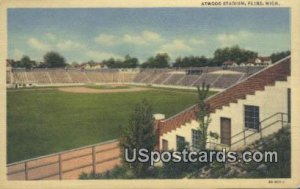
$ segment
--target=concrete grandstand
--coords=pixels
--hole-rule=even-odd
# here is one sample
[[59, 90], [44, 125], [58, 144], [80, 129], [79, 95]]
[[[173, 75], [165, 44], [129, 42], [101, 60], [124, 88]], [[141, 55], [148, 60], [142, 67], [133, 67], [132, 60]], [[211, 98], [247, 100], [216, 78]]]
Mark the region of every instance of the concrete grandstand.
[[225, 69], [221, 67], [201, 67], [203, 68], [169, 69], [109, 69], [87, 70], [56, 68], [37, 68], [28, 70], [24, 69], [7, 69], [7, 83], [9, 87], [49, 85], [67, 85], [97, 83], [125, 83], [145, 85], [164, 86], [185, 88], [189, 88], [197, 86], [204, 82], [210, 85], [214, 90], [222, 90], [231, 86], [239, 82], [265, 67], [233, 67]]

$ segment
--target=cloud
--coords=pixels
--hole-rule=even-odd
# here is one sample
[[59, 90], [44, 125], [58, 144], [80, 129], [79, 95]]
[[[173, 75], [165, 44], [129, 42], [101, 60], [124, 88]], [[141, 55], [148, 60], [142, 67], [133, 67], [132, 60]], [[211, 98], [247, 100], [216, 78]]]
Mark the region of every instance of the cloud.
[[137, 45], [148, 45], [152, 43], [157, 43], [161, 41], [163, 41], [162, 40], [161, 36], [157, 33], [145, 30], [140, 35], [136, 35], [126, 34], [123, 36], [123, 42], [125, 43]]
[[94, 39], [97, 43], [109, 46], [112, 46], [118, 43], [118, 40], [116, 36], [108, 34], [100, 34], [99, 36]]
[[162, 45], [159, 51], [157, 52], [163, 52], [168, 53], [174, 55], [180, 55], [180, 54], [189, 52], [193, 51], [193, 48], [191, 47], [182, 40], [175, 39], [177, 40], [174, 40], [169, 43]]
[[52, 41], [55, 41], [56, 39], [56, 35], [52, 33], [49, 32], [45, 34], [47, 38], [48, 39]]
[[121, 44], [141, 45], [149, 45], [153, 43], [157, 43], [162, 41], [163, 40], [159, 33], [148, 31], [146, 30], [136, 35], [135, 34], [131, 34], [127, 33], [123, 35], [117, 36], [118, 35], [105, 34], [101, 34], [99, 35], [94, 39], [96, 43], [108, 46], [120, 45]]
[[27, 40], [27, 44], [31, 47], [38, 50], [45, 51], [49, 50], [50, 48], [50, 46], [46, 44], [35, 38], [32, 37]]
[[192, 44], [195, 45], [202, 45], [206, 43], [206, 41], [201, 39], [196, 38], [192, 38], [188, 41]]
[[60, 42], [57, 45], [57, 47], [61, 50], [71, 50], [80, 49], [84, 47], [82, 44], [69, 40], [64, 41]]
[[25, 56], [25, 53], [19, 49], [14, 49], [12, 54], [13, 58], [14, 59], [18, 60], [22, 58], [23, 56], [24, 54]]
[[134, 36], [129, 34], [125, 34], [123, 37], [123, 42], [128, 44], [139, 45], [147, 45], [147, 42], [144, 40], [139, 36]]
[[150, 31], [144, 30], [146, 31], [143, 31], [141, 36], [143, 40], [144, 39], [145, 41], [152, 42], [158, 42], [162, 41], [162, 39], [160, 35], [160, 34]]
[[113, 53], [110, 52], [98, 51], [91, 50], [86, 52], [86, 56], [91, 59], [94, 59], [96, 61], [100, 61], [106, 59], [112, 58], [117, 59], [122, 59], [123, 57], [123, 56]]
[[258, 33], [260, 32], [251, 32], [243, 30], [242, 30], [235, 33], [227, 34], [220, 34], [216, 36], [216, 42], [217, 42], [216, 46], [226, 47], [227, 46], [239, 45], [240, 47], [257, 52], [261, 55], [267, 56], [275, 52], [285, 51], [286, 50], [290, 49], [290, 34], [286, 33], [278, 33], [270, 31], [271, 32]]
[[252, 35], [253, 34], [247, 31], [239, 31], [239, 32], [231, 34], [220, 34], [216, 36], [217, 40], [220, 44], [220, 45], [224, 47], [225, 46], [230, 46], [239, 44], [246, 40], [248, 40]]

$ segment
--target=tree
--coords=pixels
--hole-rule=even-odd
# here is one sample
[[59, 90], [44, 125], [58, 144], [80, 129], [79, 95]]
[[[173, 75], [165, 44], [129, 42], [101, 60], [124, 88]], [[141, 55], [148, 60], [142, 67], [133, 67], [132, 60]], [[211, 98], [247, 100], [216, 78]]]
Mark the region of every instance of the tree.
[[[120, 140], [120, 146], [124, 155], [125, 151], [125, 147], [129, 151], [129, 155], [133, 153], [134, 149], [139, 149], [144, 148], [149, 150], [153, 152], [156, 141], [156, 137], [154, 129], [154, 120], [151, 105], [145, 99], [141, 103], [137, 104], [130, 118], [128, 126], [124, 128], [123, 135]], [[141, 178], [146, 177], [149, 169], [150, 165], [149, 163], [143, 163], [136, 161], [132, 163], [127, 162], [124, 156], [122, 156], [123, 165], [127, 167], [132, 173], [136, 178]]]
[[146, 68], [165, 68], [170, 66], [169, 64], [170, 58], [168, 54], [166, 53], [160, 53], [158, 54], [154, 57], [147, 58], [149, 59], [141, 65], [141, 67]]
[[94, 60], [90, 60], [86, 63], [89, 64], [91, 66], [95, 66], [97, 64]]
[[29, 69], [33, 67], [34, 65], [33, 60], [32, 62], [28, 56], [23, 56], [21, 60], [20, 59], [20, 64], [27, 69]]
[[122, 62], [121, 60], [117, 60], [113, 58], [111, 58], [107, 60], [103, 60], [102, 63], [104, 64], [109, 68], [121, 68], [122, 66]]
[[116, 62], [114, 58], [110, 58], [107, 60], [103, 60], [102, 63], [104, 64], [109, 68], [116, 68]]
[[29, 56], [24, 55], [20, 60], [16, 61], [12, 61], [11, 65], [13, 66], [11, 67], [16, 67], [30, 69], [38, 65], [37, 64], [35, 61], [31, 60]]
[[67, 65], [64, 57], [59, 54], [59, 53], [51, 51], [52, 52], [47, 52], [44, 56], [44, 63], [43, 67], [53, 68], [57, 68], [64, 67]]
[[200, 140], [199, 143], [200, 141], [199, 147], [200, 145], [200, 150], [205, 150], [206, 148], [206, 144], [207, 138], [208, 132], [207, 134], [208, 127], [211, 121], [209, 109], [209, 107], [205, 101], [209, 94], [209, 90], [210, 86], [205, 84], [205, 82], [203, 82], [202, 85], [201, 89], [199, 85], [197, 88], [198, 94], [198, 104], [197, 102], [198, 108], [197, 117], [199, 124], [199, 128], [198, 128], [201, 134]]
[[282, 52], [272, 53], [271, 56], [272, 63], [274, 63], [278, 61], [283, 58], [284, 58], [289, 55], [290, 55], [290, 51], [284, 51]]
[[226, 61], [234, 61], [238, 63], [239, 64], [243, 62], [247, 62], [250, 59], [256, 58], [258, 54], [256, 52], [243, 49], [236, 45], [236, 46], [221, 48], [217, 49], [214, 53], [214, 58], [213, 62], [219, 66], [223, 64]]
[[134, 57], [130, 57], [130, 55], [126, 55], [123, 62], [122, 67], [123, 68], [136, 68], [138, 65], [138, 59]]
[[199, 57], [197, 56], [191, 56], [187, 57], [182, 57], [184, 58], [179, 57], [176, 59], [174, 65], [173, 63], [173, 67], [203, 67], [208, 65], [208, 59], [204, 56]]
[[129, 56], [131, 55], [126, 55], [124, 58], [124, 60], [117, 60], [113, 58], [111, 58], [107, 60], [103, 60], [102, 63], [106, 65], [107, 65], [108, 68], [136, 68], [138, 66], [138, 62], [139, 62], [137, 58], [133, 57]]

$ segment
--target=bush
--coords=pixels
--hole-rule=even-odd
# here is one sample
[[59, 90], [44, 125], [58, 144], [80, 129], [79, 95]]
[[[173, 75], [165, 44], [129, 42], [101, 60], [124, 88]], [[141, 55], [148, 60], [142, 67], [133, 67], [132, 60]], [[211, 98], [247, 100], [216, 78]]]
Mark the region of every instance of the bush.
[[121, 166], [118, 166], [113, 169], [109, 171], [107, 171], [103, 173], [93, 174], [95, 173], [84, 173], [84, 172], [80, 174], [79, 179], [85, 180], [96, 179], [130, 179], [130, 177], [131, 176], [127, 175], [127, 169]]

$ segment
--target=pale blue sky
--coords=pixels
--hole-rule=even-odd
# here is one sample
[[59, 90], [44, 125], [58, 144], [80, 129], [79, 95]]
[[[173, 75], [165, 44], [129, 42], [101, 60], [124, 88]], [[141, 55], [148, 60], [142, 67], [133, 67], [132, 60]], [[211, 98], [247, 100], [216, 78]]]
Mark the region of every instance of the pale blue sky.
[[34, 59], [41, 61], [45, 52], [52, 50], [59, 52], [70, 62], [74, 61], [78, 62], [92, 60], [98, 61], [112, 57], [122, 57], [127, 54], [137, 57], [142, 61], [159, 52], [168, 52], [173, 59], [180, 56], [194, 55], [212, 57], [214, 50], [221, 47], [236, 45], [255, 51], [262, 55], [268, 55], [274, 52], [290, 50], [290, 16], [289, 9], [285, 8], [176, 8], [121, 9], [95, 9], [8, 9], [8, 46], [9, 58], [19, 59], [24, 53]]

